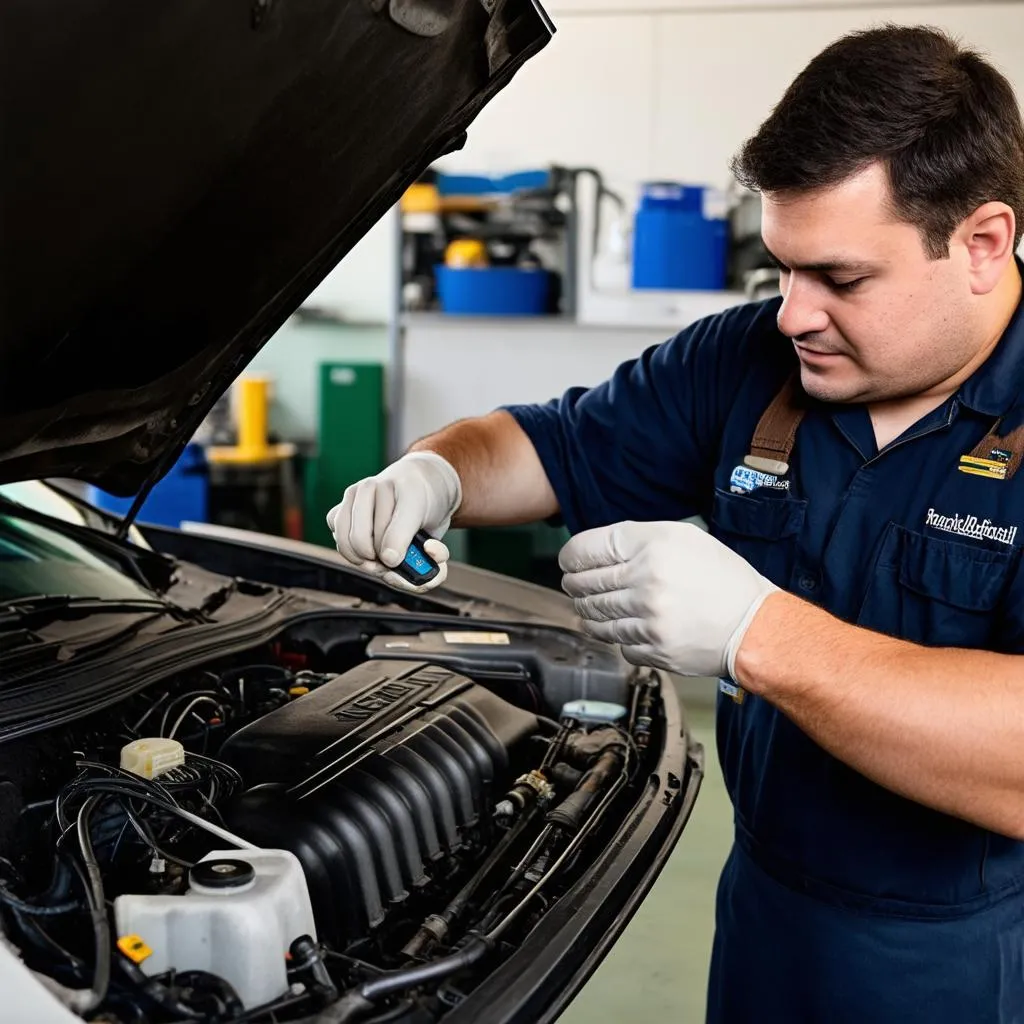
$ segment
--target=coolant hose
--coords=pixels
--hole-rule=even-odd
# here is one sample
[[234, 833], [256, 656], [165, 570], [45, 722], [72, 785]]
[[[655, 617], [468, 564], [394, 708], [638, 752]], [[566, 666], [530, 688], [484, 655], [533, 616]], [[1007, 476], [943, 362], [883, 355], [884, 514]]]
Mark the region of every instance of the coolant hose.
[[594, 803], [606, 787], [622, 771], [623, 757], [622, 747], [610, 747], [600, 754], [595, 763], [583, 776], [578, 786], [564, 801], [548, 813], [546, 821], [557, 826], [570, 836], [577, 833], [586, 819]]
[[492, 944], [483, 938], [475, 938], [458, 952], [429, 963], [406, 969], [386, 973], [364, 984], [347, 994], [338, 1002], [322, 1012], [314, 1019], [316, 1024], [351, 1024], [377, 1009], [379, 1001], [417, 986], [433, 981], [439, 981], [479, 962], [490, 950]]
[[430, 915], [416, 934], [402, 950], [403, 954], [410, 957], [420, 956], [428, 944], [445, 941], [450, 926], [463, 912], [467, 904], [481, 884], [501, 860], [510, 846], [516, 841], [533, 819], [537, 808], [534, 803], [522, 818], [506, 833], [486, 860], [439, 915]]

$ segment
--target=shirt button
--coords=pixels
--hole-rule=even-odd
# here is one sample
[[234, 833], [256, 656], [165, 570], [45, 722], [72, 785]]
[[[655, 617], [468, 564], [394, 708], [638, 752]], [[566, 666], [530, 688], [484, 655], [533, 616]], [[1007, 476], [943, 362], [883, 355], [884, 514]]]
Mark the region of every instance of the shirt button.
[[800, 589], [806, 592], [813, 592], [817, 587], [817, 581], [812, 577], [808, 575], [802, 575], [797, 582]]

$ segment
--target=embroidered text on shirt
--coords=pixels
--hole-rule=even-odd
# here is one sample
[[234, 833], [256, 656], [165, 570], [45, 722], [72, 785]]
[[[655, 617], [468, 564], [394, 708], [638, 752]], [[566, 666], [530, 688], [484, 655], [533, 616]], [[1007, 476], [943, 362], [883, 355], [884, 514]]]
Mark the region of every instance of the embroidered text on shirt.
[[929, 508], [926, 518], [926, 525], [947, 532], [975, 539], [988, 539], [1012, 546], [1018, 530], [1018, 526], [1006, 527], [996, 526], [988, 519], [979, 520], [978, 516], [963, 516], [956, 514], [945, 516], [938, 513], [934, 508]]
[[775, 475], [762, 472], [743, 465], [737, 465], [732, 472], [730, 480], [730, 491], [734, 493], [746, 493], [762, 487], [785, 490], [790, 489], [790, 480], [782, 479]]

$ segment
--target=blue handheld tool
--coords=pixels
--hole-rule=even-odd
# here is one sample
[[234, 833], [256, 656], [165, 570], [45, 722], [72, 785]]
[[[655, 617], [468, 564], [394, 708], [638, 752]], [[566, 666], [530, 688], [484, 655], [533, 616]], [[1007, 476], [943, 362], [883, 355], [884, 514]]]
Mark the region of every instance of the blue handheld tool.
[[426, 552], [425, 547], [426, 542], [431, 539], [427, 533], [418, 530], [406, 553], [404, 560], [392, 570], [408, 582], [417, 586], [423, 585], [434, 579], [438, 575], [440, 568], [437, 562]]

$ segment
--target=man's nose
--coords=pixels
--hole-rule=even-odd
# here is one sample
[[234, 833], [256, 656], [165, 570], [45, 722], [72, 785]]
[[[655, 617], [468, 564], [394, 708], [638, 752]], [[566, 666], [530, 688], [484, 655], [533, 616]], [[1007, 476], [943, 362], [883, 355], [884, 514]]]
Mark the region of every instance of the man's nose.
[[827, 313], [821, 306], [819, 290], [812, 282], [805, 279], [797, 273], [790, 273], [782, 276], [781, 289], [784, 299], [778, 314], [777, 321], [779, 329], [782, 333], [791, 338], [822, 333], [828, 329], [830, 321]]

